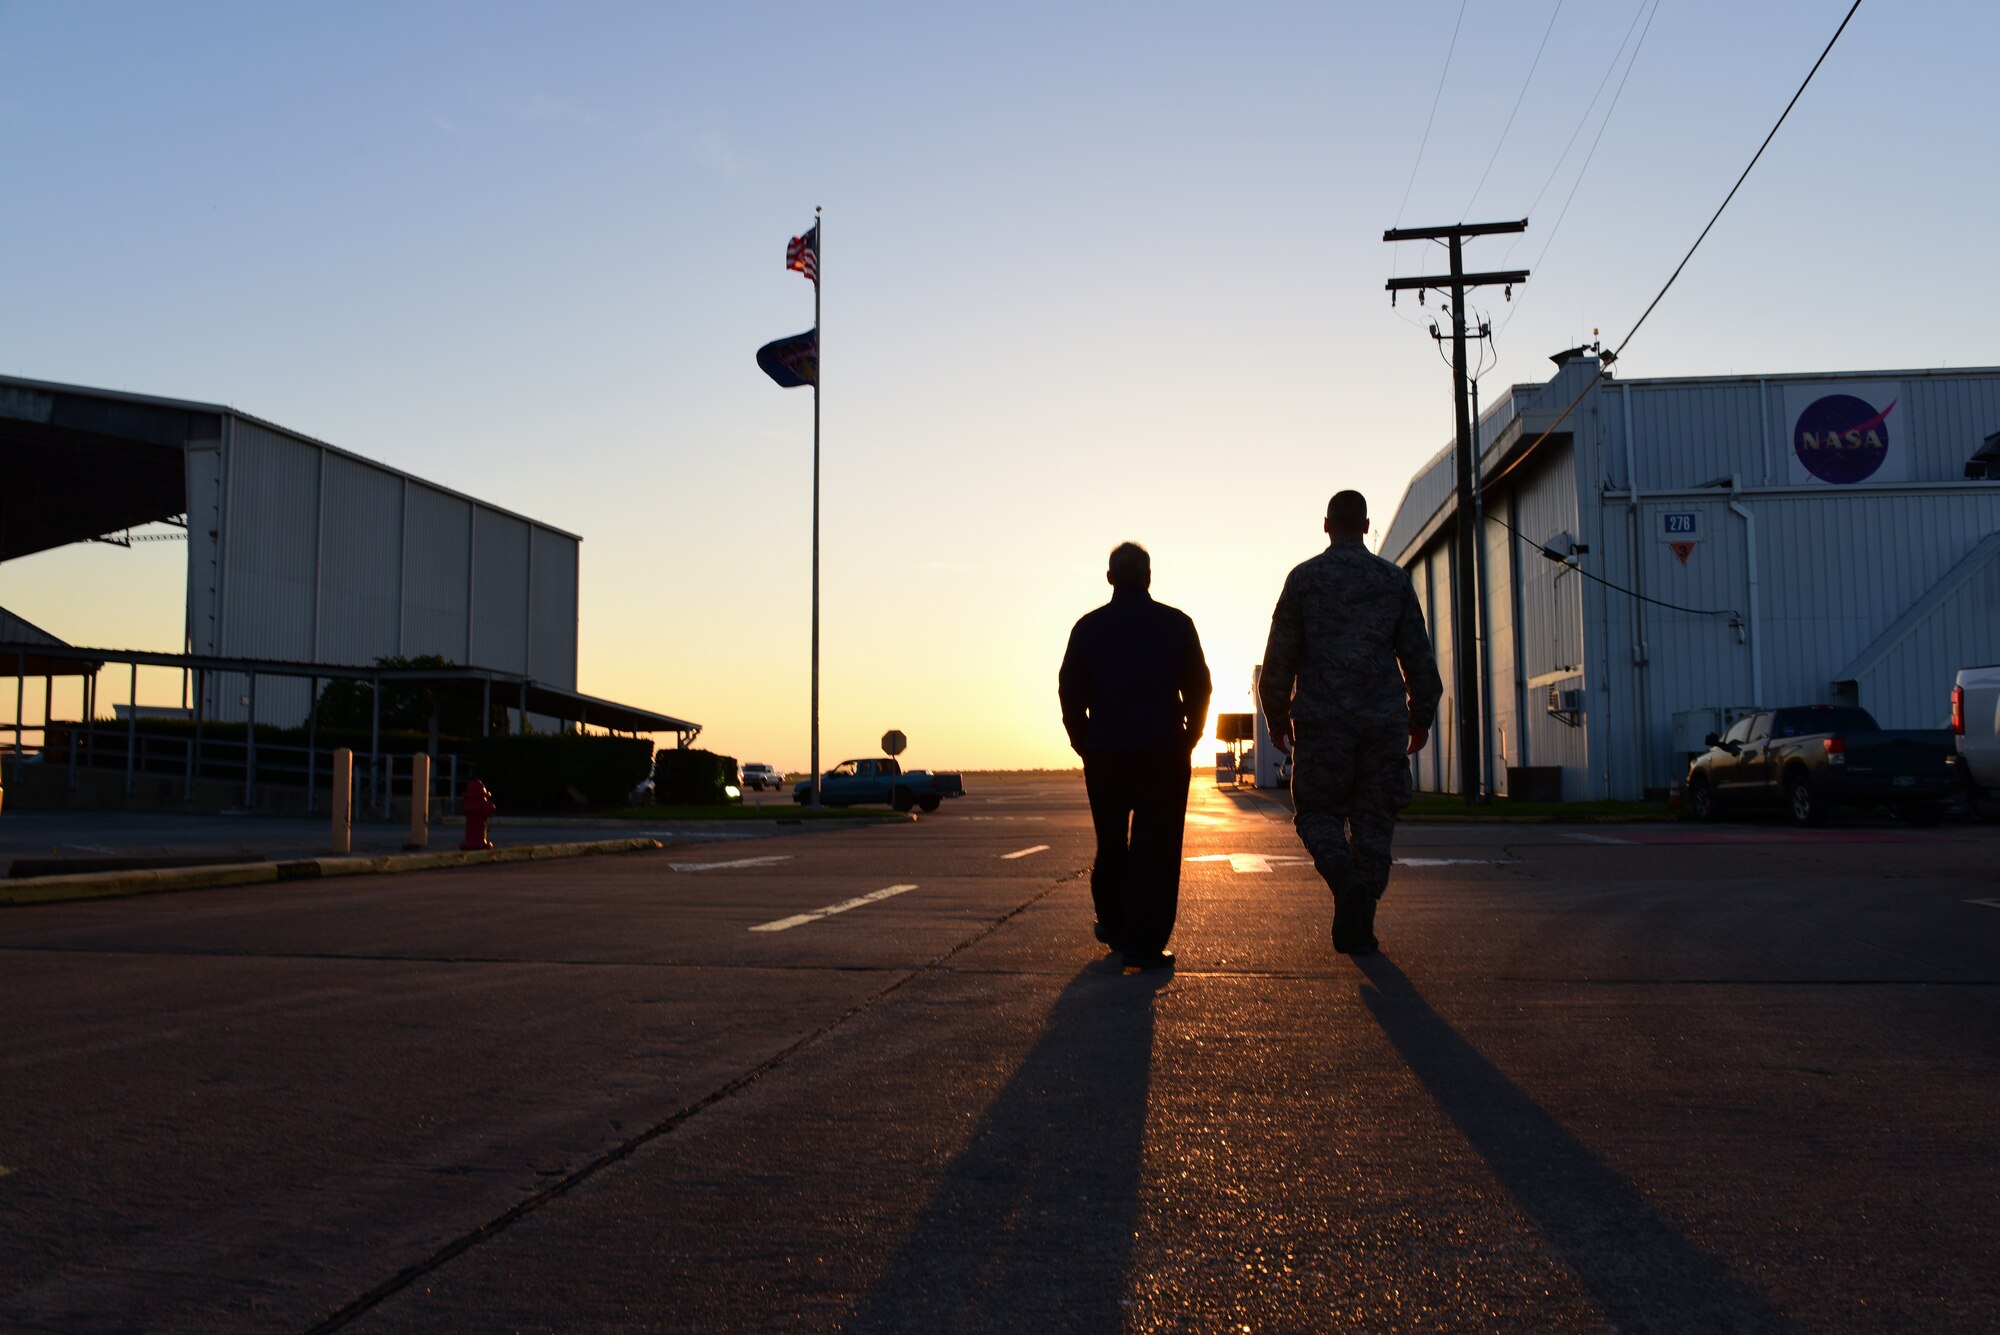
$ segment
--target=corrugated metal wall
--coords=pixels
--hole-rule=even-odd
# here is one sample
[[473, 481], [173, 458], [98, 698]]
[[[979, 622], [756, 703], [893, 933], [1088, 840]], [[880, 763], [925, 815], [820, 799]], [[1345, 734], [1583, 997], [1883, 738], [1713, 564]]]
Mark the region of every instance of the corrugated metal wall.
[[1972, 577], [1925, 617], [1873, 668], [1859, 678], [1859, 701], [1889, 727], [1936, 727], [1949, 725], [1949, 694], [1956, 671], [1965, 666], [2000, 662], [2000, 561], [1985, 560]]
[[[1604, 413], [1607, 438], [1603, 473], [1619, 490], [1630, 486], [1624, 454], [1625, 395], [1629, 395], [1635, 464], [1641, 491], [1687, 489], [1736, 474], [1745, 488], [1791, 483], [1791, 431], [1786, 394], [1806, 388], [1838, 392], [1843, 384], [1889, 384], [1899, 387], [1890, 421], [1899, 443], [1911, 450], [1910, 482], [1961, 480], [1965, 463], [1987, 436], [2000, 428], [2000, 378], [1987, 371], [1941, 370], [1631, 382], [1601, 387], [1594, 395]], [[1812, 483], [1811, 491], [1834, 491], [1842, 488]]]
[[[1681, 776], [1686, 757], [1673, 750], [1673, 714], [1679, 710], [1829, 702], [1835, 680], [1987, 536], [2000, 528], [2000, 486], [1963, 480], [1963, 462], [2000, 423], [2000, 377], [1990, 372], [1937, 372], [1625, 384], [1599, 391], [1607, 442], [1598, 473], [1624, 484], [1624, 396], [1629, 395], [1634, 453], [1642, 493], [1635, 534], [1627, 499], [1605, 500], [1602, 574], [1615, 582], [1677, 607], [1642, 606], [1616, 590], [1607, 593], [1604, 649], [1614, 664], [1622, 654], [1647, 660], [1634, 674], [1644, 695], [1615, 710], [1618, 796], [1632, 796]], [[1900, 443], [1912, 452], [1909, 483], [1792, 486], [1787, 394], [1806, 387], [1836, 392], [1844, 381], [1898, 384]], [[1936, 727], [1958, 665], [2000, 656], [2000, 612], [1982, 575], [1872, 666], [1860, 682], [1861, 702], [1888, 727]], [[1684, 563], [1663, 538], [1662, 515], [1694, 514], [1700, 536]], [[1734, 475], [1744, 490], [1690, 490]], [[1751, 620], [1754, 566], [1756, 618]]]
[[1517, 733], [1518, 713], [1515, 662], [1517, 636], [1512, 613], [1512, 536], [1494, 513], [1489, 513], [1483, 531], [1487, 617], [1487, 651], [1492, 716], [1485, 721], [1486, 735], [1492, 740], [1489, 749], [1496, 777], [1496, 791], [1504, 791], [1505, 768], [1510, 764], [1519, 764]]
[[531, 587], [532, 593], [528, 672], [537, 679], [574, 689], [578, 614], [578, 544], [537, 528], [532, 535]]
[[482, 510], [475, 516], [473, 537], [474, 569], [473, 584], [472, 663], [513, 671], [524, 671], [528, 662], [528, 617], [530, 593], [530, 525], [512, 517]]
[[[578, 543], [575, 538], [447, 493], [398, 472], [251, 420], [231, 416], [220, 456], [190, 453], [188, 467], [190, 517], [189, 640], [197, 653], [365, 666], [383, 656], [437, 654], [457, 663], [516, 673], [571, 690], [576, 686]], [[310, 702], [309, 682], [274, 679], [257, 683], [258, 721], [286, 726], [302, 722]], [[210, 718], [243, 719], [247, 682], [218, 676], [207, 692]]]
[[235, 418], [229, 423], [224, 449], [221, 613], [216, 651], [222, 655], [293, 659], [311, 659], [317, 600], [315, 581], [315, 540], [318, 529], [320, 449]]
[[403, 481], [399, 476], [346, 457], [322, 452], [325, 463], [320, 569], [320, 605], [313, 657], [322, 661], [365, 663], [401, 653], [404, 561]]
[[473, 506], [468, 502], [413, 482], [409, 486], [409, 516], [403, 611], [404, 651], [407, 656], [437, 655], [458, 663], [471, 662], [470, 644], [471, 540]]
[[[1963, 462], [2000, 424], [2000, 375], [1990, 372], [1885, 373], [1600, 384], [1571, 416], [1572, 447], [1547, 446], [1488, 495], [1489, 628], [1495, 726], [1507, 730], [1507, 763], [1563, 766], [1565, 797], [1636, 797], [1679, 776], [1686, 758], [1674, 753], [1673, 714], [1682, 710], [1829, 701], [1840, 673], [1855, 670], [1861, 702], [1888, 727], [1938, 726], [1955, 669], [1969, 661], [2000, 661], [2000, 561], [1960, 569], [2000, 527], [2000, 483], [1964, 481]], [[1842, 382], [1892, 384], [1901, 390], [1896, 416], [1914, 482], [1793, 485], [1788, 412], [1805, 389], [1838, 392]], [[1449, 528], [1406, 562], [1426, 603], [1450, 695]], [[1413, 540], [1451, 498], [1450, 452], [1428, 461], [1387, 527], [1386, 548]], [[1455, 740], [1441, 711], [1439, 741], [1416, 765], [1421, 787], [1455, 789]], [[1586, 689], [1584, 727], [1568, 728], [1546, 713], [1547, 686]], [[1694, 514], [1700, 535], [1684, 563], [1662, 537], [1663, 514]], [[1575, 571], [1543, 558], [1534, 547], [1565, 534], [1590, 546]], [[1635, 512], [1627, 497], [1626, 396], [1641, 497]], [[1529, 416], [1547, 406], [1548, 392], [1516, 391]], [[1935, 607], [1919, 601], [1948, 576], [1960, 582]], [[1493, 531], [1502, 515], [1521, 535]]]
[[1514, 486], [1514, 520], [1523, 540], [1517, 568], [1521, 622], [1516, 631], [1520, 639], [1522, 750], [1530, 766], [1563, 766], [1565, 797], [1582, 797], [1589, 752], [1585, 732], [1552, 719], [1546, 708], [1547, 689], [1589, 689], [1592, 685], [1584, 638], [1584, 580], [1577, 572], [1542, 556], [1537, 547], [1552, 544], [1566, 552], [1569, 544], [1559, 539], [1579, 537], [1575, 455], [1572, 448], [1545, 449]]

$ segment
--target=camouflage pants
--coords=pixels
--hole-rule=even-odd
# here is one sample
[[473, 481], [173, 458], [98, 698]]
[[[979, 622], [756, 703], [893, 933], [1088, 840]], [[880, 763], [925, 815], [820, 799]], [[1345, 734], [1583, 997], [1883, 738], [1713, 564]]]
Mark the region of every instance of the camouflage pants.
[[1392, 841], [1398, 810], [1409, 803], [1413, 792], [1406, 751], [1409, 731], [1402, 725], [1298, 725], [1292, 779], [1295, 826], [1316, 867], [1336, 895], [1352, 890], [1379, 900], [1386, 888], [1392, 860]]

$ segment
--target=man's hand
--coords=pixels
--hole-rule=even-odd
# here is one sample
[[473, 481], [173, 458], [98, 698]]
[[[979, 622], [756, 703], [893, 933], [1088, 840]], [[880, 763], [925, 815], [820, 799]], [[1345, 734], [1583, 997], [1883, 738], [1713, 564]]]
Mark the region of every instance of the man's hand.
[[1294, 743], [1294, 730], [1291, 721], [1287, 720], [1281, 727], [1271, 729], [1271, 740], [1280, 752], [1288, 756], [1292, 755]]
[[1409, 730], [1409, 737], [1406, 755], [1414, 755], [1426, 745], [1429, 737], [1429, 729], [1411, 726]]

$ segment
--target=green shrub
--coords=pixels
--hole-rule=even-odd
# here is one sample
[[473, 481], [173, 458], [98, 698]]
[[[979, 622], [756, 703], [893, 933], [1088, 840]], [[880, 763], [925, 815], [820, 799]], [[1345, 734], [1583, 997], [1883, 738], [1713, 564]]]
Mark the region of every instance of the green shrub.
[[669, 805], [721, 805], [731, 800], [724, 787], [738, 783], [738, 767], [735, 759], [699, 749], [661, 749], [654, 758], [655, 802]]
[[470, 744], [471, 772], [461, 778], [480, 778], [502, 811], [573, 809], [578, 806], [606, 807], [627, 805], [631, 790], [645, 778], [651, 744], [643, 739], [595, 735], [557, 733], [489, 737]]

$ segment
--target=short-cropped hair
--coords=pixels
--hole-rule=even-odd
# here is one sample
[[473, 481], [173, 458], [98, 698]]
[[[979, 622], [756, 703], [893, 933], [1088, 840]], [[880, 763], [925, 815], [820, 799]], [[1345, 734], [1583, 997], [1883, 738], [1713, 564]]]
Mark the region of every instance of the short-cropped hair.
[[1117, 588], [1146, 587], [1150, 576], [1150, 557], [1146, 549], [1138, 543], [1127, 541], [1114, 548], [1109, 556], [1108, 573], [1111, 583]]
[[1359, 491], [1343, 490], [1333, 495], [1328, 504], [1326, 518], [1334, 528], [1348, 532], [1360, 532], [1368, 522], [1367, 501]]

